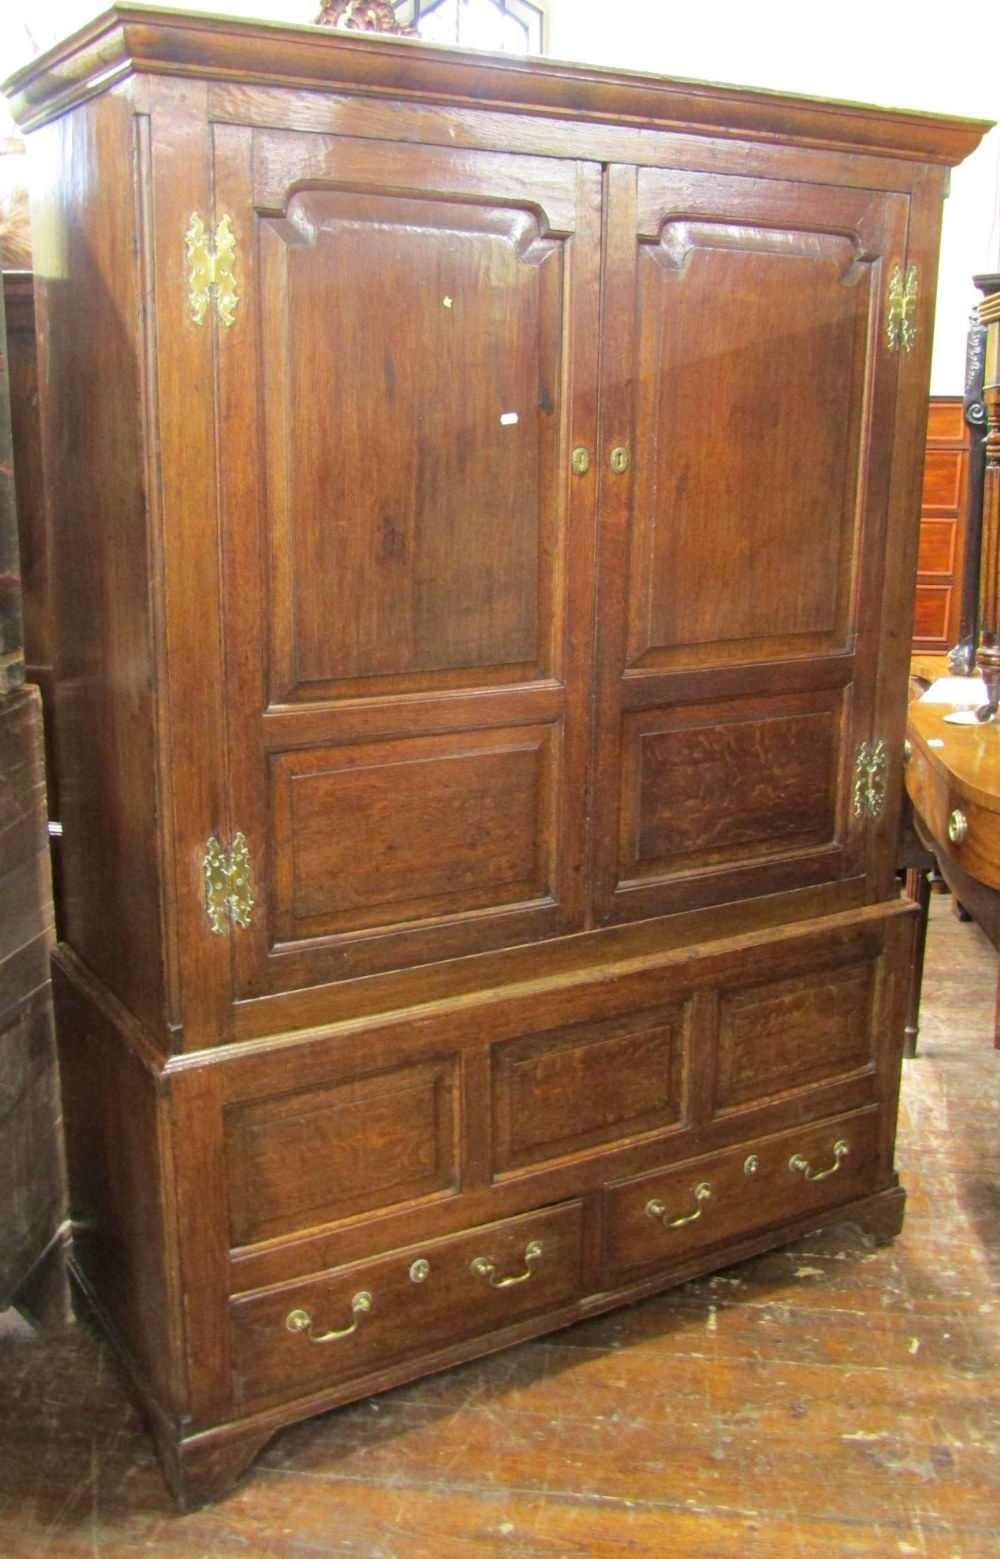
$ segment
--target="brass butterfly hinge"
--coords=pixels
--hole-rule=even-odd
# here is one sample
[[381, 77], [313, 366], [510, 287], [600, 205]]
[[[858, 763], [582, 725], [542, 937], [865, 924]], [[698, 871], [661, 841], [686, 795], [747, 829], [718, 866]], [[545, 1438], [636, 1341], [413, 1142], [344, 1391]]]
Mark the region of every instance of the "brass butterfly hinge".
[[861, 742], [854, 766], [855, 778], [853, 809], [855, 817], [877, 819], [882, 811], [886, 797], [888, 759], [885, 741], [881, 739], [873, 742]]
[[212, 243], [202, 218], [197, 212], [191, 216], [185, 237], [191, 317], [196, 324], [202, 324], [214, 296], [217, 314], [224, 327], [233, 324], [238, 297], [234, 276], [236, 241], [229, 215], [223, 216], [217, 225]]
[[918, 293], [918, 274], [916, 265], [909, 265], [904, 273], [901, 264], [896, 264], [891, 273], [888, 290], [888, 305], [886, 327], [886, 345], [891, 353], [900, 347], [907, 353], [912, 349], [916, 334], [915, 318]]
[[231, 850], [225, 851], [214, 836], [209, 838], [203, 860], [206, 889], [206, 911], [212, 931], [221, 935], [227, 931], [227, 922], [245, 929], [250, 925], [254, 901], [251, 889], [249, 852], [246, 839], [242, 832], [237, 832]]

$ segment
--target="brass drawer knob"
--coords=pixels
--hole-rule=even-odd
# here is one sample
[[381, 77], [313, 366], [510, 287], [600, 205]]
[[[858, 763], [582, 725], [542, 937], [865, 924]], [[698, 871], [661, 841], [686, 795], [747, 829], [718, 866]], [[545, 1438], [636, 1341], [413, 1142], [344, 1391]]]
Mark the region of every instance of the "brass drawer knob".
[[948, 840], [953, 844], [959, 845], [964, 842], [968, 834], [968, 821], [964, 813], [959, 809], [954, 809], [950, 814], [947, 827]]
[[701, 1182], [695, 1187], [694, 1196], [697, 1205], [694, 1211], [669, 1219], [667, 1215], [668, 1209], [659, 1198], [650, 1198], [645, 1207], [645, 1215], [650, 1218], [659, 1220], [665, 1228], [678, 1228], [697, 1220], [702, 1214], [704, 1205], [711, 1197], [711, 1186], [706, 1182]]
[[372, 1307], [372, 1295], [367, 1291], [358, 1291], [351, 1300], [351, 1309], [354, 1319], [351, 1325], [339, 1330], [331, 1330], [317, 1334], [313, 1332], [313, 1319], [306, 1309], [294, 1309], [287, 1316], [285, 1322], [286, 1328], [292, 1332], [306, 1335], [311, 1342], [321, 1344], [341, 1339], [350, 1336], [357, 1330], [361, 1315], [370, 1311]]
[[483, 1256], [476, 1257], [471, 1264], [471, 1270], [478, 1276], [485, 1277], [492, 1288], [503, 1289], [518, 1285], [528, 1281], [532, 1274], [532, 1264], [541, 1258], [543, 1250], [542, 1242], [532, 1239], [525, 1247], [524, 1254], [525, 1269], [522, 1273], [501, 1278], [496, 1277], [496, 1267], [492, 1258]]
[[849, 1154], [849, 1147], [846, 1141], [840, 1139], [833, 1146], [833, 1163], [825, 1169], [819, 1170], [814, 1170], [807, 1159], [802, 1154], [795, 1154], [790, 1158], [788, 1168], [793, 1173], [802, 1173], [806, 1181], [815, 1182], [823, 1180], [838, 1171], [843, 1160]]

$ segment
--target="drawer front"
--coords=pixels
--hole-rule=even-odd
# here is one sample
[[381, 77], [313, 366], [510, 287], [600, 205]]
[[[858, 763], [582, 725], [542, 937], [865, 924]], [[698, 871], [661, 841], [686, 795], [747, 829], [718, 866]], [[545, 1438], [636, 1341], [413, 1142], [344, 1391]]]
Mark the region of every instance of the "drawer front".
[[980, 805], [970, 798], [931, 765], [920, 751], [914, 750], [905, 772], [906, 789], [916, 810], [934, 837], [936, 853], [952, 860], [966, 872], [991, 888], [1000, 889], [1000, 814]]
[[304, 1281], [232, 1299], [230, 1309], [235, 1402], [240, 1403], [305, 1394], [369, 1372], [395, 1360], [423, 1355], [474, 1334], [498, 1331], [538, 1311], [554, 1308], [578, 1297], [582, 1286], [582, 1203], [574, 1202], [478, 1228], [448, 1239], [417, 1246]]
[[621, 1182], [606, 1191], [604, 1213], [604, 1266], [608, 1278], [619, 1278], [641, 1269], [666, 1264], [689, 1253], [848, 1200], [872, 1188], [877, 1159], [878, 1111], [873, 1109], [850, 1116], [821, 1121], [767, 1139]]

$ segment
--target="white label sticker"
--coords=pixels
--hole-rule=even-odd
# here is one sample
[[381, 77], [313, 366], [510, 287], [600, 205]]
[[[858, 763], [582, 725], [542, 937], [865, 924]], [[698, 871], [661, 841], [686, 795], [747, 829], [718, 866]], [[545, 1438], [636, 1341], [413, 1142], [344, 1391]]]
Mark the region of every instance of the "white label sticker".
[[517, 412], [509, 412], [500, 415], [500, 421], [501, 425], [506, 426], [516, 425], [519, 420]]

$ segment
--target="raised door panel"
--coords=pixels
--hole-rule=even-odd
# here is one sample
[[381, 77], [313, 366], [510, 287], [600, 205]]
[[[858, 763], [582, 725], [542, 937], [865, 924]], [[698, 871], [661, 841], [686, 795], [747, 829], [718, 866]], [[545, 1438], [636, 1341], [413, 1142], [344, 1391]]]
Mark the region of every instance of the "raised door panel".
[[233, 825], [248, 837], [256, 901], [252, 925], [235, 939], [237, 995], [245, 999], [547, 937], [582, 926], [581, 871], [589, 660], [580, 624], [592, 615], [593, 485], [572, 477], [569, 450], [594, 438], [601, 179], [587, 164], [289, 132], [216, 128], [217, 202], [234, 216], [244, 305], [218, 339], [222, 417], [243, 432], [222, 459]]
[[896, 358], [884, 345], [883, 300], [891, 264], [905, 253], [907, 201], [900, 196], [771, 180], [620, 167], [609, 174], [607, 328], [602, 345], [602, 457], [621, 445], [630, 456], [625, 471], [603, 462], [599, 577], [601, 644], [595, 852], [599, 919], [638, 918], [787, 889], [844, 884], [845, 906], [864, 870], [864, 821], [855, 806], [854, 756], [869, 739], [878, 662], [882, 556], [886, 535]]

